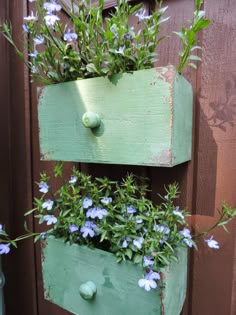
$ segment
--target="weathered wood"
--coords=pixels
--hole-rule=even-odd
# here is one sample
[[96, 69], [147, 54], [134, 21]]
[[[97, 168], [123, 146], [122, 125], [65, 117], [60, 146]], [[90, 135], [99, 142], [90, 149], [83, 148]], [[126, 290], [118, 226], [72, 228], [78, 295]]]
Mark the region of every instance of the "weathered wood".
[[[43, 160], [57, 160], [117, 164], [164, 166], [170, 167], [189, 160], [191, 156], [192, 112], [192, 92], [191, 85], [171, 66], [115, 75], [109, 78], [96, 78], [69, 82], [45, 87], [41, 93], [38, 108], [41, 152]], [[86, 112], [97, 113], [101, 120], [100, 126], [96, 128], [85, 128], [83, 118]]]
[[[43, 252], [42, 263], [44, 280], [45, 298], [77, 315], [103, 315], [119, 314], [154, 315], [179, 315], [185, 298], [187, 267], [187, 249], [184, 249], [179, 252], [179, 259], [178, 263], [172, 263], [169, 268], [163, 271], [163, 284], [162, 297], [160, 297], [160, 291], [154, 290], [147, 292], [143, 289], [139, 288], [138, 281], [142, 277], [143, 271], [142, 267], [129, 262], [117, 263], [115, 256], [107, 252], [82, 246], [65, 244], [63, 240], [49, 238], [43, 246], [42, 251]], [[86, 293], [86, 298], [89, 298], [90, 288], [86, 287], [81, 289], [80, 286], [85, 284], [91, 280], [96, 286], [96, 295], [91, 299], [85, 299], [81, 296], [80, 292]]]

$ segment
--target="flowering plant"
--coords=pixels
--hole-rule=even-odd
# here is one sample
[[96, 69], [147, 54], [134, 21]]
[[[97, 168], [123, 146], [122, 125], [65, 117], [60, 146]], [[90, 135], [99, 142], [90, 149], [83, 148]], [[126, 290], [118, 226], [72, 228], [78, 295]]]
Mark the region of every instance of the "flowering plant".
[[[162, 0], [156, 0], [156, 8], [150, 15], [141, 7], [142, 3], [135, 5], [130, 5], [127, 0], [117, 0], [117, 6], [104, 18], [104, 0], [99, 0], [96, 5], [89, 0], [82, 1], [77, 5], [75, 0], [71, 0], [71, 10], [66, 6], [63, 0], [28, 0], [35, 4], [35, 8], [29, 16], [24, 17], [23, 32], [23, 41], [25, 45], [26, 51], [21, 51], [13, 41], [11, 23], [4, 23], [0, 26], [0, 30], [5, 37], [14, 47], [17, 53], [24, 61], [31, 71], [33, 80], [48, 84], [101, 76], [111, 75], [123, 72], [130, 72], [135, 70], [152, 68], [157, 60], [157, 45], [168, 36], [160, 36], [161, 27], [170, 17], [164, 17], [168, 7], [162, 7]], [[197, 45], [197, 33], [208, 26], [210, 22], [205, 16], [205, 12], [200, 9], [203, 0], [195, 0], [196, 7], [193, 20], [189, 27], [183, 26], [180, 32], [174, 32], [180, 38], [182, 45], [182, 50], [179, 54], [181, 59], [177, 68], [180, 74], [186, 64], [196, 69], [196, 62], [202, 59], [193, 53], [197, 50], [202, 48]], [[69, 18], [63, 23], [61, 13], [63, 9]], [[129, 25], [132, 17], [134, 22], [133, 26]]]
[[[62, 164], [58, 163], [54, 169], [54, 176], [61, 180], [62, 185], [58, 190], [52, 191], [50, 185], [50, 178], [47, 174], [43, 173], [38, 184], [39, 190], [42, 194], [40, 198], [35, 198], [35, 208], [27, 212], [26, 215], [34, 213], [40, 224], [43, 224], [45, 230], [41, 233], [29, 233], [11, 241], [1, 225], [0, 232], [0, 254], [8, 254], [11, 245], [16, 246], [17, 241], [24, 238], [34, 236], [36, 241], [51, 236], [62, 239], [66, 242], [95, 247], [114, 253], [118, 262], [129, 260], [136, 264], [141, 264], [144, 268], [144, 276], [138, 282], [139, 286], [148, 291], [157, 287], [157, 282], [160, 278], [160, 269], [166, 266], [172, 261], [178, 259], [178, 249], [184, 247], [197, 247], [196, 240], [209, 234], [211, 230], [218, 226], [222, 226], [226, 229], [225, 225], [236, 215], [236, 208], [231, 209], [224, 203], [217, 223], [206, 231], [192, 235], [185, 219], [190, 214], [185, 210], [181, 210], [174, 203], [179, 194], [177, 184], [171, 184], [166, 189], [166, 195], [162, 197], [160, 205], [155, 205], [147, 196], [149, 192], [144, 178], [138, 178], [133, 175], [128, 175], [121, 182], [109, 180], [108, 178], [97, 178], [93, 179], [89, 176], [82, 173], [74, 167], [70, 178], [64, 180], [63, 175]], [[218, 249], [220, 244], [211, 237], [203, 240], [210, 248]]]

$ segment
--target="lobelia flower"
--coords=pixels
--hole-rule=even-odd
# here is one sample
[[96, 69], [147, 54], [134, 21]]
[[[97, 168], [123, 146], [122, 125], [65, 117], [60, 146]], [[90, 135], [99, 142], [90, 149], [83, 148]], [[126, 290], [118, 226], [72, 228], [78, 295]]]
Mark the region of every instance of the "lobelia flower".
[[33, 11], [31, 11], [31, 15], [30, 15], [26, 17], [24, 17], [24, 20], [28, 22], [36, 22], [38, 20], [38, 16], [36, 14], [35, 16]]
[[94, 219], [95, 218], [104, 219], [102, 218], [106, 216], [107, 214], [108, 216], [108, 211], [105, 209], [97, 207], [93, 207], [95, 208], [91, 208], [87, 211], [86, 215], [89, 219], [89, 217]]
[[207, 240], [207, 239], [204, 240], [210, 248], [217, 249], [219, 249], [220, 248], [218, 242], [213, 239], [213, 236], [211, 236], [211, 238]]
[[40, 232], [41, 239], [44, 240], [45, 240], [47, 236], [47, 232], [42, 232], [41, 234]]
[[60, 4], [56, 3], [56, 1], [54, 0], [49, 1], [51, 2], [45, 2], [43, 6], [44, 8], [48, 13], [59, 12], [61, 9], [62, 8]]
[[7, 244], [0, 244], [0, 255], [4, 254], [8, 254], [10, 251], [10, 244], [9, 243]]
[[86, 209], [88, 209], [91, 205], [92, 207], [93, 202], [91, 198], [87, 197], [85, 197], [83, 201], [83, 208]]
[[143, 288], [147, 291], [151, 291], [149, 290], [153, 289], [157, 288], [157, 284], [155, 280], [160, 280], [160, 276], [159, 273], [155, 272], [151, 270], [149, 272], [145, 274], [144, 278], [139, 280], [138, 283], [139, 287]]
[[47, 14], [44, 18], [46, 25], [53, 28], [56, 22], [60, 20], [61, 19], [57, 16], [53, 14]]
[[48, 184], [44, 182], [40, 182], [39, 185], [39, 191], [43, 193], [47, 193], [49, 189], [49, 188]]
[[154, 261], [152, 256], [144, 256], [143, 262], [143, 266], [146, 267], [152, 267], [154, 265]]
[[69, 183], [71, 184], [75, 184], [78, 178], [77, 177], [72, 175], [70, 178]]
[[128, 247], [128, 243], [132, 240], [131, 239], [130, 237], [126, 237], [123, 241], [122, 244], [122, 248], [127, 248]]
[[136, 223], [139, 224], [143, 223], [143, 220], [140, 218], [136, 218]]
[[49, 225], [54, 224], [57, 222], [57, 218], [53, 215], [45, 215], [43, 218], [44, 222], [48, 222], [45, 224]]
[[39, 36], [36, 36], [33, 40], [35, 44], [36, 45], [40, 45], [44, 43], [44, 37], [41, 35], [37, 35]]
[[162, 246], [168, 239], [168, 238], [165, 234], [163, 237], [159, 242]]
[[35, 59], [35, 57], [36, 59], [38, 55], [38, 51], [36, 50], [33, 52], [28, 54], [30, 57]]
[[79, 230], [79, 227], [74, 224], [72, 224], [69, 226], [69, 230], [71, 233], [75, 232]]
[[112, 202], [112, 198], [110, 197], [104, 197], [101, 199], [101, 203], [105, 205], [107, 205], [111, 203]]
[[135, 15], [137, 18], [138, 16], [139, 21], [146, 20], [150, 19], [151, 17], [151, 15], [146, 15], [146, 9], [140, 9]]
[[173, 215], [174, 213], [177, 217], [178, 215], [183, 221], [184, 219], [184, 214], [183, 216], [182, 211], [179, 210], [179, 207], [175, 207], [177, 208], [173, 211]]
[[50, 199], [48, 199], [42, 204], [42, 208], [47, 210], [50, 211], [52, 209], [53, 205], [54, 202]]
[[139, 237], [141, 238], [138, 238], [134, 240], [133, 241], [133, 245], [137, 247], [139, 249], [143, 248], [142, 247], [143, 241], [144, 241], [143, 237]]
[[190, 249], [193, 245], [193, 243], [191, 233], [189, 229], [185, 228], [183, 230], [179, 231], [179, 235], [180, 234], [184, 236], [183, 242], [187, 244], [188, 247], [189, 245]]
[[133, 214], [137, 212], [137, 210], [132, 206], [127, 206], [126, 209], [128, 214]]
[[63, 36], [64, 41], [68, 42], [69, 43], [77, 40], [78, 36], [76, 33], [70, 31], [70, 29], [68, 29], [67, 33], [64, 33], [64, 38]]
[[39, 69], [35, 66], [33, 65], [31, 69], [31, 73], [36, 73], [34, 74], [38, 73], [37, 74], [39, 73]]
[[29, 27], [25, 24], [22, 25], [23, 32], [28, 33], [29, 31]]
[[168, 226], [161, 224], [154, 224], [153, 229], [153, 230], [161, 233], [168, 234], [170, 233], [170, 228]]
[[115, 50], [115, 52], [119, 54], [124, 55], [125, 50], [125, 46], [121, 46], [121, 48], [120, 46], [118, 50]]
[[82, 237], [85, 238], [88, 236], [92, 238], [93, 237], [95, 236], [95, 231], [93, 230], [97, 228], [97, 225], [91, 221], [86, 221], [85, 224], [80, 230], [82, 234]]

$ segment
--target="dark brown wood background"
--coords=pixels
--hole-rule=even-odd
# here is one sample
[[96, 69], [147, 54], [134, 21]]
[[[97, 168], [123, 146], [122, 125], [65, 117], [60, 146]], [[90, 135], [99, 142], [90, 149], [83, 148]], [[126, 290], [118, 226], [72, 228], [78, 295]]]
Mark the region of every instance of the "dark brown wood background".
[[[216, 209], [224, 199], [232, 206], [236, 206], [236, 34], [236, 0], [204, 0], [204, 9], [208, 18], [212, 18], [212, 25], [200, 35], [201, 44], [204, 48], [202, 54], [203, 62], [197, 71], [187, 69], [184, 74], [193, 85], [194, 99], [193, 157], [191, 162], [170, 169], [164, 168], [116, 166], [106, 165], [81, 165], [82, 169], [94, 175], [105, 175], [118, 178], [130, 171], [150, 177], [154, 201], [158, 192], [162, 192], [164, 184], [178, 180], [182, 192], [180, 206], [186, 206], [195, 215], [193, 221], [202, 229], [207, 228], [217, 217]], [[52, 169], [52, 162], [39, 162], [36, 85], [30, 83], [28, 71], [0, 35], [0, 152], [0, 190], [1, 194], [0, 213], [0, 221], [5, 223], [12, 237], [23, 232], [24, 212], [32, 207], [32, 199], [38, 192], [34, 182], [38, 180], [40, 171]], [[229, 225], [230, 234], [218, 229], [214, 234], [222, 249], [214, 251], [201, 244], [198, 251], [189, 251], [189, 262], [188, 294], [184, 308], [183, 315], [236, 315], [236, 225], [235, 221]], [[65, 315], [69, 313], [44, 300], [40, 264], [40, 249], [29, 240], [20, 244], [18, 250], [12, 250], [11, 255], [3, 257], [6, 278], [5, 295], [7, 315]], [[30, 11], [28, 0], [0, 0], [0, 20], [10, 19], [13, 25], [15, 39], [20, 46], [23, 17]], [[180, 28], [184, 21], [192, 18], [194, 7], [194, 0], [168, 0], [163, 3], [169, 6], [168, 14], [171, 18], [163, 32], [169, 33]], [[159, 60], [158, 65], [177, 64], [180, 43], [173, 34], [168, 41], [162, 43], [159, 49]], [[28, 218], [28, 227], [38, 230], [32, 218]], [[143, 3], [148, 9], [153, 3], [148, 1]]]

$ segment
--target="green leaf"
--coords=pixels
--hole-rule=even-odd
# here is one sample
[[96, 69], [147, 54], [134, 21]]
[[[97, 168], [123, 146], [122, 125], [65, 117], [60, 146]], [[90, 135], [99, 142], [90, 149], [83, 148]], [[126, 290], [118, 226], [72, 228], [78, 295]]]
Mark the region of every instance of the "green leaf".
[[93, 63], [90, 63], [86, 65], [86, 68], [88, 72], [93, 73], [98, 73], [98, 71], [96, 67]]
[[143, 257], [143, 256], [139, 254], [135, 254], [133, 261], [135, 264], [139, 264], [142, 263]]
[[198, 56], [194, 55], [190, 55], [188, 58], [188, 60], [198, 61], [202, 61], [202, 59]]

